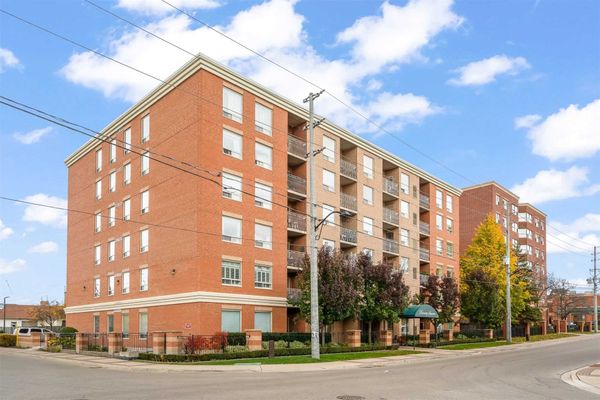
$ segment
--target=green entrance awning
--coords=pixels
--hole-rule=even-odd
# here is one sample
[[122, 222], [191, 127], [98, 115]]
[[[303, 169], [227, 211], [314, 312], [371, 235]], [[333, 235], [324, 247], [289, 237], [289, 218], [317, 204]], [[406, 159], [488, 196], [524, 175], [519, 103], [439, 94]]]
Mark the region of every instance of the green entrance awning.
[[434, 308], [429, 305], [425, 304], [418, 305], [411, 305], [406, 308], [403, 312], [401, 318], [415, 318], [434, 319], [438, 319], [438, 313]]

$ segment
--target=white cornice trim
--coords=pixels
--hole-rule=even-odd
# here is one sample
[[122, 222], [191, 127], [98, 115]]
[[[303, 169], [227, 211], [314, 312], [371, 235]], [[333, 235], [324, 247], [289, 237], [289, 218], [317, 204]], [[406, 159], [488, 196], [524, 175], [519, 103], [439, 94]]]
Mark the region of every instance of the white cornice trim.
[[88, 312], [109, 311], [114, 311], [123, 309], [149, 307], [193, 303], [205, 303], [238, 304], [264, 306], [287, 307], [287, 299], [282, 297], [278, 297], [251, 295], [228, 293], [222, 293], [197, 291], [197, 292], [180, 293], [176, 294], [132, 299], [73, 306], [65, 308], [65, 314], [72, 314]]

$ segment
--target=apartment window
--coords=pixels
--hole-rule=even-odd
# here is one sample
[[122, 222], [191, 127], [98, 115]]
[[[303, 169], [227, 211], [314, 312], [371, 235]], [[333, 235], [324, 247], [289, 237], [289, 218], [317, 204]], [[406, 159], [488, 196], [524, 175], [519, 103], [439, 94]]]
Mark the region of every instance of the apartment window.
[[498, 195], [495, 196], [495, 201], [496, 205], [499, 205], [500, 203], [500, 196]]
[[255, 164], [261, 167], [268, 169], [272, 169], [272, 148], [268, 146], [264, 145], [260, 143], [255, 143]]
[[140, 252], [144, 252], [148, 251], [149, 247], [149, 233], [148, 229], [143, 229], [145, 230], [140, 231]]
[[122, 335], [124, 339], [127, 339], [129, 336], [129, 314], [125, 313], [122, 313], [122, 324], [121, 322], [122, 330]]
[[400, 188], [403, 193], [408, 194], [409, 194], [410, 188], [409, 176], [407, 174], [401, 173], [400, 176]]
[[443, 266], [441, 265], [437, 265], [436, 268], [436, 275], [439, 279], [440, 278], [443, 276]]
[[116, 241], [112, 240], [108, 242], [108, 261], [111, 262], [115, 260], [115, 242]]
[[98, 149], [96, 152], [96, 172], [100, 172], [102, 169], [102, 149]]
[[130, 273], [128, 272], [123, 272], [122, 275], [122, 293], [125, 294], [129, 293], [130, 289]]
[[504, 210], [508, 210], [508, 202], [507, 200], [503, 200], [503, 206]]
[[255, 288], [259, 288], [272, 289], [272, 267], [268, 266], [260, 265], [255, 265]]
[[364, 203], [369, 205], [373, 205], [373, 188], [369, 187], [370, 186], [363, 185], [363, 201]]
[[95, 216], [95, 232], [99, 232], [101, 231], [102, 217], [101, 213], [96, 213]]
[[108, 226], [111, 227], [115, 226], [116, 220], [116, 207], [114, 206], [112, 206], [108, 208]]
[[512, 211], [512, 213], [513, 215], [517, 215], [518, 213], [518, 208], [517, 206], [513, 204], [511, 207]]
[[108, 278], [108, 295], [110, 296], [114, 295], [115, 283], [115, 277], [114, 275], [110, 275]]
[[436, 214], [436, 226], [438, 230], [443, 230], [443, 216], [440, 214]]
[[138, 325], [140, 337], [144, 339], [147, 338], [148, 330], [148, 316], [147, 312], [140, 312], [138, 316], [139, 321]]
[[324, 247], [332, 251], [335, 250], [335, 241], [330, 240], [326, 239], [324, 239], [323, 242], [323, 247]]
[[262, 208], [268, 209], [272, 209], [272, 188], [273, 187], [256, 182], [255, 185], [255, 205]]
[[373, 235], [373, 219], [368, 217], [363, 217], [363, 232], [371, 236]]
[[442, 256], [443, 254], [443, 240], [439, 239], [436, 239], [436, 253], [438, 256]]
[[111, 192], [115, 192], [116, 190], [116, 172], [111, 172], [109, 176], [109, 191]]
[[254, 318], [254, 329], [261, 330], [261, 332], [272, 332], [272, 323], [271, 325], [272, 317], [272, 312], [262, 312], [256, 311]]
[[140, 270], [140, 291], [147, 291], [149, 286], [148, 273], [148, 268], [143, 268], [141, 269]]
[[144, 175], [148, 174], [149, 172], [149, 162], [150, 164], [149, 151], [148, 153], [147, 151], [143, 153], [141, 159], [141, 174]]
[[94, 281], [94, 297], [99, 297], [101, 293], [101, 279], [99, 278], [95, 278]]
[[242, 177], [228, 173], [222, 172], [222, 193], [223, 197], [233, 200], [238, 201], [242, 201], [242, 192], [241, 194], [242, 186]]
[[259, 224], [255, 224], [255, 246], [266, 249], [272, 249], [272, 227], [270, 226]]
[[496, 212], [495, 218], [495, 222], [498, 223], [500, 222], [500, 215], [497, 213]]
[[124, 185], [127, 185], [131, 183], [131, 165], [132, 164], [128, 163], [124, 165], [123, 170], [123, 181]]
[[95, 334], [99, 334], [100, 330], [100, 319], [99, 315], [94, 315], [93, 320], [93, 330]]
[[454, 256], [454, 247], [453, 243], [449, 242], [447, 242], [446, 245], [446, 252], [448, 257], [453, 258]]
[[227, 242], [240, 244], [242, 240], [242, 220], [235, 218], [226, 216], [222, 216], [222, 240]]
[[446, 195], [446, 208], [448, 212], [452, 213], [453, 211], [453, 197], [450, 195]]
[[539, 249], [535, 249], [535, 255], [537, 259], [538, 257], [539, 259], [540, 255]]
[[101, 245], [96, 245], [95, 248], [94, 255], [94, 259], [95, 265], [99, 265], [101, 262]]
[[409, 231], [405, 229], [400, 229], [400, 244], [407, 247], [409, 246]]
[[144, 214], [149, 212], [149, 200], [150, 202], [149, 195], [149, 190], [148, 190], [141, 192], [141, 214]]
[[322, 207], [322, 218], [325, 222], [326, 225], [328, 223], [335, 224], [335, 213], [332, 212], [336, 210], [335, 209], [334, 207], [329, 205], [323, 204]]
[[452, 233], [453, 231], [453, 220], [448, 218], [446, 220], [446, 228], [449, 233]]
[[373, 165], [374, 161], [373, 158], [369, 157], [370, 156], [363, 155], [363, 170], [364, 174], [367, 178], [372, 179], [373, 177], [373, 170], [374, 172]]
[[409, 218], [409, 203], [405, 201], [401, 200], [400, 203], [400, 215], [404, 218]]
[[511, 228], [513, 232], [518, 232], [518, 224], [514, 222], [512, 223], [511, 224]]
[[453, 278], [454, 276], [454, 268], [452, 266], [448, 266], [447, 269], [447, 275], [449, 278]]
[[335, 162], [336, 147], [336, 143], [335, 140], [330, 138], [326, 136], [323, 136], [323, 145], [324, 149], [322, 153], [325, 159], [331, 162]]
[[221, 310], [221, 332], [241, 332], [241, 311], [237, 310]]
[[330, 192], [335, 192], [335, 174], [332, 172], [324, 169], [323, 172], [323, 179], [322, 181], [324, 189]]
[[129, 257], [130, 253], [130, 243], [131, 243], [129, 234], [125, 236], [123, 236], [122, 241], [123, 251], [122, 256], [123, 254], [123, 258]]
[[440, 190], [436, 190], [436, 207], [441, 209], [442, 207], [443, 209], [443, 194]]
[[125, 129], [124, 136], [124, 154], [128, 154], [131, 150], [131, 130], [130, 128], [126, 130]]
[[405, 257], [401, 257], [400, 260], [400, 268], [403, 273], [406, 273], [409, 269], [409, 258]]
[[101, 199], [102, 195], [102, 181], [100, 180], [98, 180], [95, 185], [95, 195], [96, 199]]
[[545, 253], [546, 252], [542, 251], [540, 253], [542, 260], [545, 260]]
[[150, 138], [150, 117], [151, 116], [147, 115], [142, 118], [141, 123], [141, 142], [143, 143], [147, 142]]
[[518, 246], [518, 240], [514, 239], [511, 240], [512, 244], [512, 246], [515, 250]]
[[131, 200], [129, 199], [125, 199], [123, 202], [123, 220], [128, 220], [130, 219], [131, 209]]
[[112, 163], [116, 162], [117, 154], [117, 143], [116, 139], [112, 139], [110, 145], [110, 163]]
[[362, 251], [362, 253], [370, 258], [373, 258], [374, 250], [369, 248], [364, 248]]
[[240, 135], [225, 129], [223, 129], [223, 153], [230, 156], [240, 159], [242, 159], [242, 136]]
[[223, 116], [225, 117], [241, 123], [242, 121], [242, 95], [228, 88], [224, 87], [223, 90]]
[[256, 131], [261, 132], [267, 135], [271, 136], [272, 132], [272, 110], [269, 108], [259, 103], [255, 103], [255, 127]]
[[241, 263], [232, 261], [222, 260], [222, 284], [226, 285], [241, 286]]

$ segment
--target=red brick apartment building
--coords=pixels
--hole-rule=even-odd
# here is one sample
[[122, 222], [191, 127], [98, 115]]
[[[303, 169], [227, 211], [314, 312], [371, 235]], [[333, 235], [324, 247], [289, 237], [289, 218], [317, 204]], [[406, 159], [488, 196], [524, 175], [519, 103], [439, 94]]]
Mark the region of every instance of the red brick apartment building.
[[[300, 106], [203, 56], [192, 60], [117, 119], [67, 159], [70, 209], [94, 212], [93, 216], [70, 211], [68, 226], [67, 281], [66, 305], [67, 323], [83, 332], [141, 332], [171, 330], [202, 334], [253, 329], [278, 332], [307, 329], [296, 310], [288, 305], [288, 295], [294, 295], [298, 265], [308, 242], [307, 201], [307, 148], [305, 128], [309, 112]], [[316, 145], [325, 148], [315, 161], [319, 218], [334, 210], [347, 210], [352, 216], [333, 215], [323, 229], [319, 245], [328, 245], [349, 253], [368, 252], [377, 260], [385, 259], [405, 271], [405, 280], [414, 294], [419, 290], [420, 274], [458, 274], [460, 190], [326, 120], [316, 130]]]

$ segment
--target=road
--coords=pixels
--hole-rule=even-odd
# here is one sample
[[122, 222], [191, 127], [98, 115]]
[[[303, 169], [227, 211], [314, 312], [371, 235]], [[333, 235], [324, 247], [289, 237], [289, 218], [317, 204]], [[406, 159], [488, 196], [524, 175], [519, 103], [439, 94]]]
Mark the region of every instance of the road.
[[504, 347], [501, 351], [434, 360], [420, 361], [414, 364], [313, 372], [276, 372], [266, 373], [244, 372], [155, 372], [86, 367], [69, 362], [36, 358], [29, 355], [3, 352], [0, 359], [0, 398], [13, 400], [56, 399], [64, 400], [79, 399], [186, 399], [235, 400], [320, 399], [380, 400], [387, 399], [560, 399], [598, 399], [597, 395], [580, 390], [561, 381], [560, 376], [563, 372], [600, 361], [600, 336], [588, 337], [575, 340], [547, 342], [530, 348], [519, 346]]

